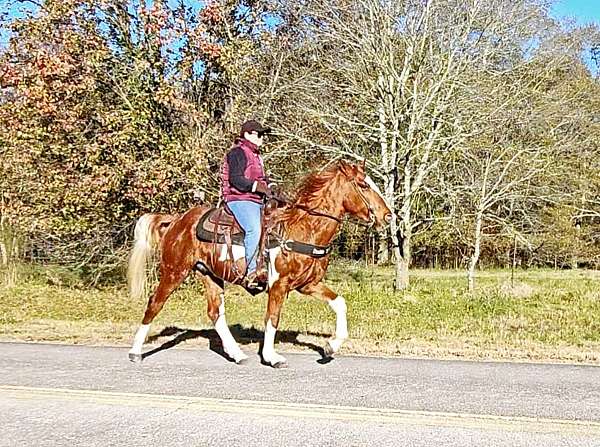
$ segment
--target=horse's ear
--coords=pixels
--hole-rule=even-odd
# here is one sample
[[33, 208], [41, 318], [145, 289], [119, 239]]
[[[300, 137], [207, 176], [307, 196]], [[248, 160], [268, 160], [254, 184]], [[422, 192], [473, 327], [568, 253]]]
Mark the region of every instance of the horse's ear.
[[339, 165], [340, 170], [343, 174], [349, 178], [353, 178], [356, 174], [356, 166], [354, 166], [342, 160], [340, 160]]
[[366, 175], [366, 158], [362, 158], [359, 164], [357, 164], [357, 169], [358, 175], [362, 176], [364, 178]]

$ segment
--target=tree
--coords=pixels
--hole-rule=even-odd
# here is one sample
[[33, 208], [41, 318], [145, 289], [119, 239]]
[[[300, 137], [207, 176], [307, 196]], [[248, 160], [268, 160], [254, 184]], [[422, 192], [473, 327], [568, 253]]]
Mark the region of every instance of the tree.
[[390, 229], [396, 264], [396, 287], [405, 288], [409, 283], [408, 270], [411, 260], [411, 244], [414, 231], [421, 223], [417, 213], [423, 185], [432, 171], [465, 137], [466, 130], [458, 101], [462, 90], [469, 88], [465, 79], [471, 68], [484, 64], [508, 64], [520, 41], [531, 37], [533, 22], [543, 13], [534, 1], [511, 2], [499, 0], [488, 2], [479, 1], [459, 2], [451, 0], [407, 1], [402, 2], [367, 0], [349, 2], [333, 0], [311, 4], [309, 14], [312, 18], [315, 59], [321, 62], [318, 73], [321, 80], [315, 82], [313, 90], [323, 94], [306, 96], [305, 109], [330, 135], [328, 142], [318, 147], [325, 152], [366, 156], [373, 173], [384, 183], [384, 194], [395, 212]]
[[[241, 2], [216, 2], [208, 4], [200, 11], [183, 1], [172, 7], [165, 1], [83, 0], [56, 1], [46, 0], [29, 16], [11, 22], [13, 36], [8, 47], [0, 57], [0, 82], [3, 97], [0, 106], [1, 172], [0, 187], [3, 203], [3, 218], [31, 237], [29, 251], [37, 256], [86, 266], [111, 257], [126, 239], [134, 219], [145, 211], [178, 211], [191, 205], [193, 188], [218, 191], [211, 161], [221, 157], [214, 147], [216, 141], [226, 147], [231, 137], [227, 132], [246, 113], [235, 109], [234, 97], [242, 96], [233, 87], [243, 90], [242, 83], [253, 77], [251, 70], [241, 70], [242, 61], [254, 52], [255, 31], [261, 22], [260, 15], [238, 16]], [[261, 7], [258, 1], [253, 12]]]

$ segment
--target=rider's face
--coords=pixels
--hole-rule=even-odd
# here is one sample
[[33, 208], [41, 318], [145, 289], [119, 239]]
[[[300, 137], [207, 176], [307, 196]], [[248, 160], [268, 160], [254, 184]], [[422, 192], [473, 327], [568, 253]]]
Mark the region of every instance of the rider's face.
[[245, 134], [245, 138], [252, 143], [260, 147], [263, 143], [263, 135], [255, 131], [251, 132], [246, 132]]

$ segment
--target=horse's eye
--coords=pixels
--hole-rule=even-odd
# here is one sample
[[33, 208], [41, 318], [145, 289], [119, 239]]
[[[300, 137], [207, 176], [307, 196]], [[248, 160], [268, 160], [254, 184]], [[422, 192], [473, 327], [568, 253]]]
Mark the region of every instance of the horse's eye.
[[362, 189], [368, 189], [369, 187], [369, 185], [363, 180], [364, 181], [358, 180], [360, 181], [357, 181], [358, 186]]

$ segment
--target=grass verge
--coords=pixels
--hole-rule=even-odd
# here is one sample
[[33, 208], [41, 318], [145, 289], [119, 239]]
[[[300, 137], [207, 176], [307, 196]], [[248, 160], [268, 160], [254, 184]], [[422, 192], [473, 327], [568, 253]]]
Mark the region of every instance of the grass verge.
[[[539, 270], [518, 271], [512, 283], [509, 271], [480, 271], [476, 293], [472, 295], [465, 290], [464, 272], [419, 270], [413, 272], [411, 288], [404, 292], [394, 292], [391, 287], [392, 269], [367, 268], [351, 263], [337, 263], [331, 267], [326, 282], [347, 299], [350, 336], [341, 353], [497, 360], [501, 359], [600, 363], [600, 294], [597, 287], [600, 272]], [[124, 285], [96, 288], [84, 287], [71, 272], [53, 268], [36, 268], [20, 266], [17, 272], [12, 268], [10, 280], [0, 283], [0, 301], [3, 305], [0, 321], [0, 340], [129, 345], [141, 319], [146, 302], [128, 299]], [[206, 315], [201, 284], [192, 277], [170, 299], [153, 324], [150, 338], [155, 346], [175, 339], [183, 345], [206, 346], [215, 337]], [[286, 301], [278, 334], [279, 350], [318, 350], [334, 330], [335, 318], [329, 307], [317, 300], [292, 293]], [[262, 333], [266, 296], [252, 297], [232, 285], [226, 292], [227, 317], [235, 337], [250, 349], [257, 349]]]

